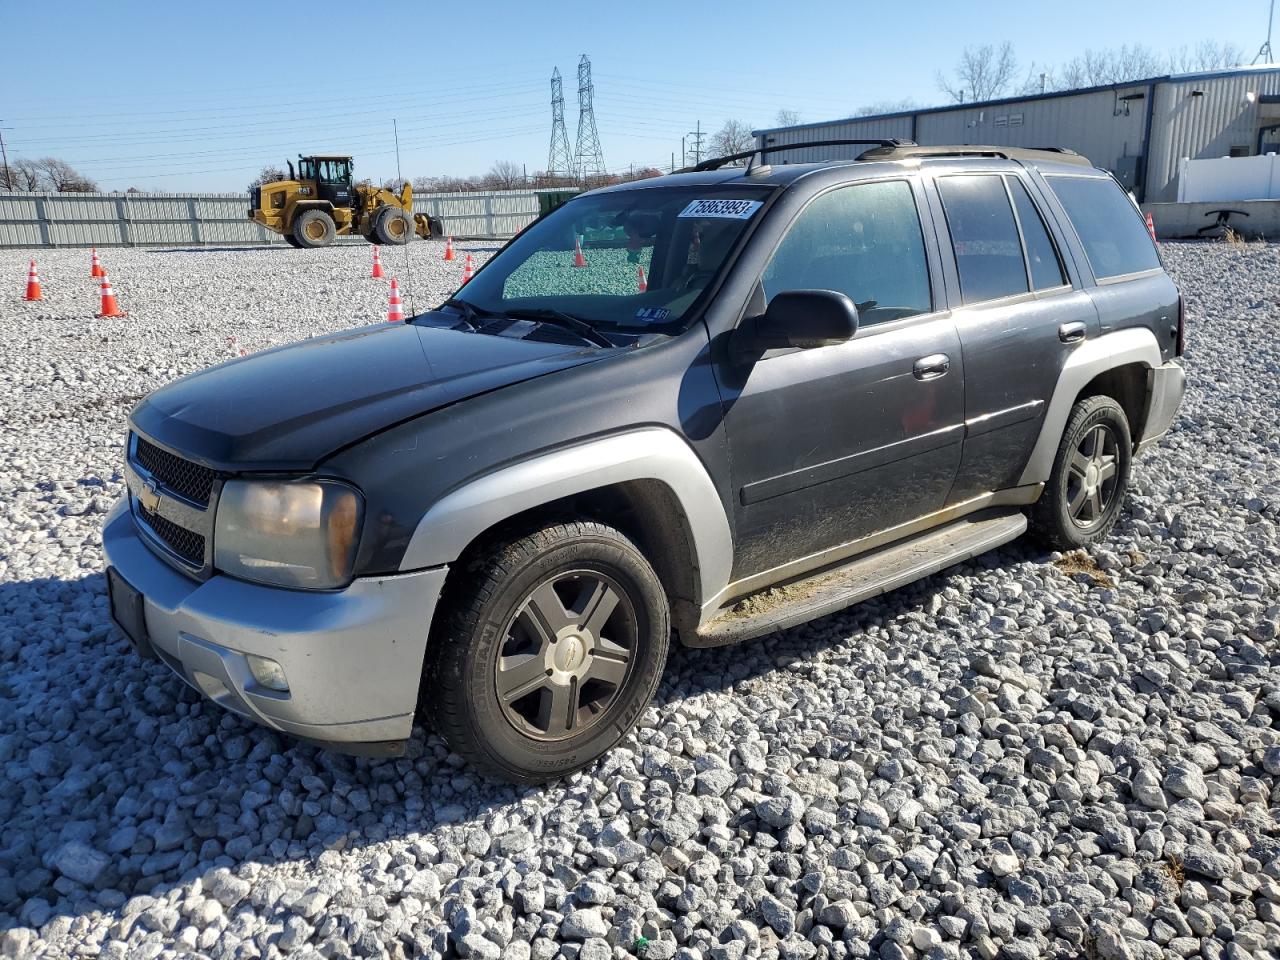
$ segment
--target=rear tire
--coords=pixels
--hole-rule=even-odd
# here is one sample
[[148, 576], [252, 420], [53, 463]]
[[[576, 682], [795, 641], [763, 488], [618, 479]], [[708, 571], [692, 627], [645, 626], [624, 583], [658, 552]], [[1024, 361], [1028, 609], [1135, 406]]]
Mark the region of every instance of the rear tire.
[[312, 209], [304, 211], [295, 217], [292, 234], [300, 247], [308, 249], [329, 246], [336, 236], [336, 228], [333, 220], [325, 210]]
[[402, 209], [390, 206], [384, 206], [375, 214], [374, 227], [372, 234], [378, 238], [379, 243], [391, 245], [405, 245], [413, 235], [414, 228], [410, 216]]
[[1129, 424], [1124, 409], [1110, 396], [1093, 396], [1077, 403], [1068, 419], [1050, 477], [1040, 498], [1029, 512], [1029, 527], [1034, 538], [1051, 549], [1067, 551], [1088, 547], [1107, 537], [1118, 519], [1128, 487], [1132, 458], [1132, 444]]
[[286, 233], [282, 236], [287, 244], [296, 249], [301, 248], [301, 245], [291, 233]]
[[631, 731], [657, 688], [667, 656], [671, 623], [665, 593], [650, 564], [630, 540], [616, 530], [600, 523], [580, 521], [552, 525], [491, 547], [458, 571], [464, 577], [432, 636], [423, 685], [424, 711], [453, 750], [490, 774], [520, 784], [542, 783], [589, 765]]

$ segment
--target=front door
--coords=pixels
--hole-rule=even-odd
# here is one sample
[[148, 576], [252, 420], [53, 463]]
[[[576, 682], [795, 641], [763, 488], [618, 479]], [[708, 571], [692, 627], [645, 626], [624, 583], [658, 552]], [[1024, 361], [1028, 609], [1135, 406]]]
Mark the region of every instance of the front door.
[[963, 378], [959, 340], [950, 317], [934, 312], [931, 276], [921, 227], [918, 184], [907, 178], [847, 184], [814, 197], [790, 226], [762, 274], [752, 310], [762, 310], [770, 297], [787, 290], [827, 289], [845, 293], [858, 305], [861, 325], [853, 341], [816, 349], [769, 351], [747, 369], [728, 367], [721, 371], [735, 500], [737, 543], [734, 580], [742, 580], [779, 567], [814, 567], [839, 558], [850, 542], [942, 508], [959, 462], [963, 429]]
[[350, 162], [345, 159], [318, 159], [316, 163], [317, 171], [317, 189], [319, 198], [330, 202], [336, 207], [349, 207], [352, 203], [351, 175]]

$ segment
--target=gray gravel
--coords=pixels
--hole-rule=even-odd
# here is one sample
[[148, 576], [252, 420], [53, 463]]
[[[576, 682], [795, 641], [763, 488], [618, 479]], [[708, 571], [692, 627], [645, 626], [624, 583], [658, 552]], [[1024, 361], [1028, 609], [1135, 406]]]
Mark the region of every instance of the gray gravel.
[[[375, 764], [300, 746], [198, 701], [161, 667], [137, 661], [108, 624], [98, 535], [102, 514], [119, 491], [124, 414], [137, 397], [179, 374], [266, 345], [379, 318], [386, 285], [367, 278], [369, 250], [102, 251], [128, 320], [97, 321], [86, 251], [40, 252], [47, 302], [21, 303], [26, 253], [2, 250], [0, 507], [0, 953], [7, 956], [236, 957], [456, 956], [483, 958], [999, 957], [1260, 958], [1280, 955], [1280, 698], [1278, 518], [1280, 514], [1280, 246], [1165, 245], [1165, 254], [1191, 305], [1190, 394], [1172, 435], [1137, 467], [1131, 506], [1110, 542], [1089, 557], [1044, 555], [1020, 543], [852, 610], [733, 650], [674, 651], [665, 680], [639, 731], [594, 768], [544, 789], [520, 791], [480, 780], [427, 732], [416, 734], [409, 759]], [[440, 263], [437, 244], [411, 245], [419, 304], [446, 295], [462, 265]]]

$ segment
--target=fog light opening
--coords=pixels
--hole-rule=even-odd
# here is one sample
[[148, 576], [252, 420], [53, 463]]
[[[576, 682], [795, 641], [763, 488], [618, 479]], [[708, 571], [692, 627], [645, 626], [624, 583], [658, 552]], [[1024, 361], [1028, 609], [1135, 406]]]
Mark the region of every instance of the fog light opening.
[[282, 666], [276, 660], [246, 653], [246, 658], [251, 672], [256, 682], [262, 687], [278, 692], [285, 693], [289, 692], [289, 686]]

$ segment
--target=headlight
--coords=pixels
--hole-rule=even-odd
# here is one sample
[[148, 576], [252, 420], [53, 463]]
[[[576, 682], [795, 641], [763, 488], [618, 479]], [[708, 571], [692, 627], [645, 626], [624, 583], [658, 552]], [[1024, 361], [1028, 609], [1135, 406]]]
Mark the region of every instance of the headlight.
[[349, 581], [355, 556], [363, 508], [362, 497], [355, 489], [335, 481], [295, 482], [232, 480], [224, 485], [218, 502], [214, 540], [214, 565], [223, 572], [251, 580], [290, 587], [319, 589], [343, 586]]

